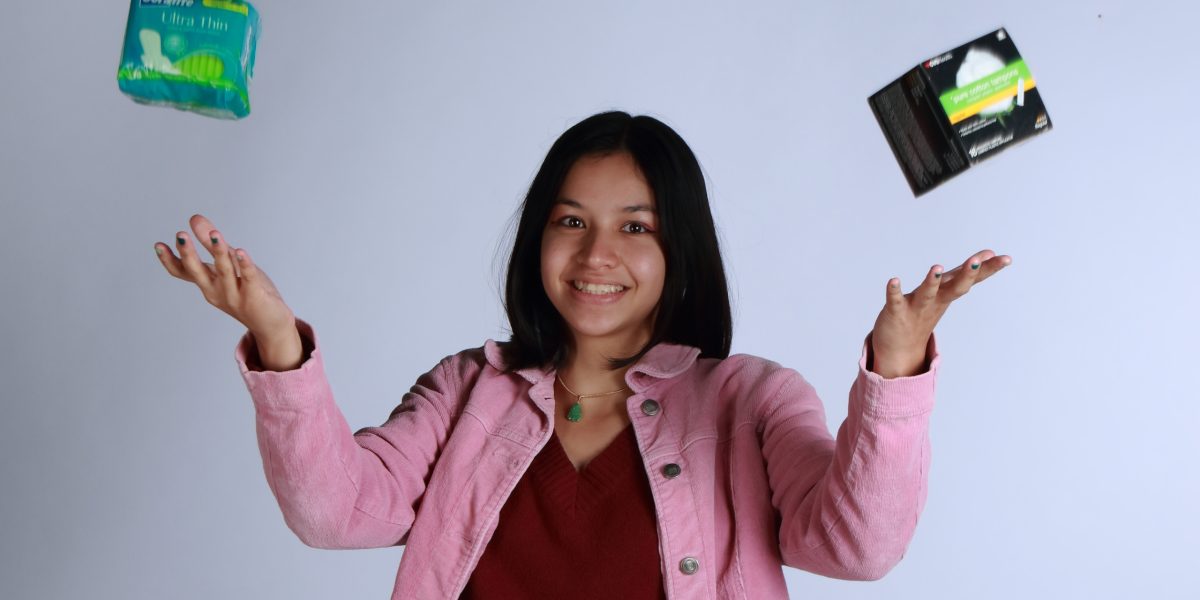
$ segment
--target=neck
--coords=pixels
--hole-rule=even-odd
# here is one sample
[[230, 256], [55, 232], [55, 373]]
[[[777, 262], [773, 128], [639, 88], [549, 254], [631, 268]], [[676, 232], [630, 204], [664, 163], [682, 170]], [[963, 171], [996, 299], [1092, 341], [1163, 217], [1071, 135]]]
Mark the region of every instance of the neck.
[[647, 341], [648, 337], [642, 336], [635, 340], [614, 341], [581, 339], [577, 338], [563, 368], [558, 371], [558, 375], [577, 394], [587, 394], [608, 392], [627, 387], [624, 378], [629, 366], [612, 371], [608, 358], [625, 357], [635, 354]]

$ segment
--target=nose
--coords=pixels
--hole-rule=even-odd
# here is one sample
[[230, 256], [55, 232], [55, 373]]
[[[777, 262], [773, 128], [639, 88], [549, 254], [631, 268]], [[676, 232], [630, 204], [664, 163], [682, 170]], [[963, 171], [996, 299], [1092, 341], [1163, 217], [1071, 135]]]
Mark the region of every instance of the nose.
[[601, 232], [596, 227], [586, 236], [578, 254], [579, 262], [590, 269], [612, 268], [618, 261], [617, 242], [613, 238]]

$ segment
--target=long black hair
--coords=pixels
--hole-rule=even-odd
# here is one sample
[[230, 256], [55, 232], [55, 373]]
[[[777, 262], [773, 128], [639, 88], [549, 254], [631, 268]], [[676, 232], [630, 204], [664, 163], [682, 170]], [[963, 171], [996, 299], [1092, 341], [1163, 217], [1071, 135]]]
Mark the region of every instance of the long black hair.
[[702, 171], [691, 149], [675, 131], [655, 118], [614, 111], [595, 114], [569, 128], [555, 141], [534, 178], [524, 201], [507, 272], [504, 303], [512, 332], [511, 340], [501, 345], [508, 370], [551, 365], [561, 369], [567, 357], [570, 334], [564, 321], [545, 293], [540, 266], [543, 233], [563, 183], [571, 167], [582, 157], [625, 153], [631, 154], [653, 192], [666, 265], [664, 286], [650, 340], [634, 356], [609, 358], [613, 370], [633, 364], [660, 341], [699, 347], [702, 357], [727, 358], [731, 345], [732, 321], [727, 283]]

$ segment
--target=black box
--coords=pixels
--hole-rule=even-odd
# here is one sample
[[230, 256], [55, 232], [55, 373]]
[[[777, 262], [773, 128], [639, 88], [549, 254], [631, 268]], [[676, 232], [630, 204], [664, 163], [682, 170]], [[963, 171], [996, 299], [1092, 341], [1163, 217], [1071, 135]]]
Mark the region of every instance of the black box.
[[919, 196], [973, 165], [1024, 139], [1050, 130], [1052, 126], [1031, 72], [1005, 29], [1000, 29], [924, 62], [870, 97], [868, 101], [915, 195]]

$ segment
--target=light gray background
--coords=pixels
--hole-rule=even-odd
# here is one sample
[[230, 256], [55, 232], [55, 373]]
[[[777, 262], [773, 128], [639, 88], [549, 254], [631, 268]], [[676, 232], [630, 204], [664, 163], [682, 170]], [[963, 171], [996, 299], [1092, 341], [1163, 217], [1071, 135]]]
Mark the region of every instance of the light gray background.
[[[266, 483], [255, 441], [253, 408], [232, 356], [243, 327], [205, 303], [195, 287], [167, 276], [152, 250], [202, 212], [269, 272], [296, 313], [319, 330], [337, 400], [353, 429], [382, 422], [410, 384], [445, 355], [506, 336], [498, 291], [510, 218], [551, 143], [570, 123], [614, 107], [657, 116], [676, 128], [697, 152], [707, 176], [736, 304], [734, 351], [766, 356], [804, 373], [825, 399], [831, 431], [842, 421], [861, 343], [882, 306], [887, 278], [899, 275], [908, 292], [935, 262], [951, 267], [983, 247], [1012, 255], [1015, 263], [953, 305], [937, 329], [944, 357], [931, 433], [934, 452], [928, 503], [905, 560], [881, 582], [843, 582], [787, 568], [790, 591], [797, 598], [1184, 598], [1200, 558], [1197, 361], [1196, 173], [1197, 5], [1189, 2], [755, 2], [310, 2], [258, 0], [264, 23], [249, 119], [229, 122], [133, 103], [118, 92], [115, 79], [128, 3], [6, 2], [0, 22], [0, 249], [3, 416], [0, 420], [0, 596], [6, 598], [387, 598], [402, 549], [344, 552], [308, 549], [287, 530]], [[1005, 25], [1032, 68], [1056, 128], [914, 200], [867, 105], [866, 97], [921, 60]]]

